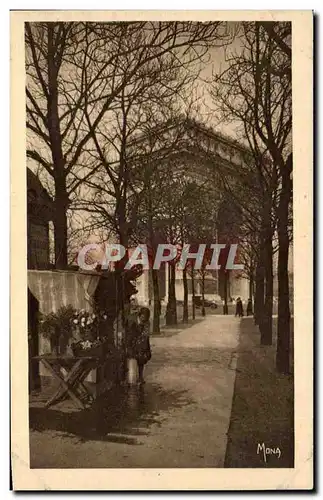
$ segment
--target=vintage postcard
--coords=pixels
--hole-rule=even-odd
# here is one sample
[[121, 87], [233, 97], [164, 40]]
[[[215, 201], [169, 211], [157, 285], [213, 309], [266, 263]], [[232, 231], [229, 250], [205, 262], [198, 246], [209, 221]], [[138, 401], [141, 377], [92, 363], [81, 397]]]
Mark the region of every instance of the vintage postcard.
[[313, 124], [313, 13], [309, 11], [12, 11], [11, 18], [11, 393], [12, 403], [11, 456], [14, 490], [309, 490], [313, 488]]

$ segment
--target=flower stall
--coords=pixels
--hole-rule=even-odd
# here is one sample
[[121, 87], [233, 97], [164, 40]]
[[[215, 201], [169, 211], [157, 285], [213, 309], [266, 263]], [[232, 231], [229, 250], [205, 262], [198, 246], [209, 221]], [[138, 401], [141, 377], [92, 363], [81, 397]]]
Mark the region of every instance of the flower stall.
[[[66, 271], [54, 270], [28, 270], [28, 289], [29, 293], [37, 304], [33, 309], [28, 311], [29, 317], [33, 314], [37, 316], [38, 324], [40, 319], [48, 315], [48, 330], [53, 327], [53, 322], [57, 321], [57, 312], [60, 311], [60, 320], [61, 324], [57, 325], [65, 336], [69, 334], [69, 326], [68, 321], [69, 309], [78, 310], [93, 311], [93, 297], [100, 279], [100, 274], [92, 272]], [[50, 341], [51, 336], [49, 332], [45, 336], [40, 333], [38, 328], [38, 354], [42, 354], [51, 352], [52, 348]], [[66, 308], [65, 313], [61, 315], [63, 308]]]
[[[30, 364], [36, 365], [36, 370], [29, 370], [37, 372], [41, 381], [45, 376], [48, 384], [48, 377], [53, 377], [52, 371], [37, 359], [43, 356], [75, 356], [76, 351], [81, 357], [85, 351], [88, 356], [93, 355], [93, 350], [104, 350], [111, 355], [114, 342], [113, 324], [111, 320], [111, 311], [108, 315], [100, 308], [95, 299], [95, 293], [102, 275], [96, 272], [32, 270], [28, 270], [28, 293], [36, 304], [28, 313], [29, 317], [36, 316], [37, 321], [31, 321], [32, 325], [29, 335], [35, 347], [30, 350], [30, 356], [35, 360]], [[94, 367], [87, 375], [85, 383], [98, 384], [98, 370]], [[109, 343], [110, 351], [106, 350]]]
[[[46, 315], [41, 315], [39, 326], [40, 335], [49, 340], [52, 347], [50, 353], [35, 357], [54, 379], [59, 382], [59, 387], [46, 403], [47, 407], [67, 396], [71, 397], [77, 407], [83, 408], [86, 402], [90, 402], [97, 396], [111, 387], [122, 355], [114, 345], [113, 338], [108, 333], [108, 315], [103, 311], [90, 312], [83, 310], [76, 310], [69, 306], [58, 309], [57, 313], [52, 312]], [[92, 372], [92, 378], [88, 378]], [[93, 381], [93, 371], [95, 376]]]
[[[96, 395], [124, 377], [125, 349], [124, 306], [137, 291], [132, 282], [142, 272], [138, 268], [119, 273], [111, 272], [47, 271], [28, 271], [28, 292], [37, 304], [37, 349], [29, 355], [39, 367], [40, 377], [54, 378], [61, 383], [61, 391], [48, 402], [51, 404], [62, 396], [62, 391], [74, 398], [81, 405], [79, 398], [75, 392], [77, 387], [82, 391], [86, 384], [94, 384]], [[36, 331], [34, 325], [31, 330]]]

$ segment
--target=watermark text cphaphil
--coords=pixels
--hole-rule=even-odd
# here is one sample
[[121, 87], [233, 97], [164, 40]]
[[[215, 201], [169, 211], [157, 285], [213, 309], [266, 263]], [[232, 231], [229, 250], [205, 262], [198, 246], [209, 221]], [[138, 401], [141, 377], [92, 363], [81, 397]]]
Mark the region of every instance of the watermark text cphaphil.
[[[222, 268], [229, 270], [243, 270], [243, 265], [235, 262], [238, 244], [233, 244], [229, 245], [216, 243], [211, 245], [199, 244], [192, 252], [189, 244], [181, 246], [166, 243], [158, 245], [153, 258], [146, 244], [142, 244], [128, 250], [123, 245], [117, 244], [107, 244], [104, 249], [101, 244], [91, 243], [84, 246], [78, 254], [77, 262], [80, 269], [89, 271], [97, 269], [98, 264], [103, 271], [108, 269], [113, 270], [115, 263], [124, 260], [125, 263], [124, 268], [127, 270], [139, 265], [145, 270], [152, 269], [160, 269], [162, 265], [173, 261], [179, 270], [183, 270], [189, 264], [196, 270], [203, 268], [207, 270], [218, 270]], [[221, 256], [221, 251], [225, 252], [226, 258], [225, 267]]]

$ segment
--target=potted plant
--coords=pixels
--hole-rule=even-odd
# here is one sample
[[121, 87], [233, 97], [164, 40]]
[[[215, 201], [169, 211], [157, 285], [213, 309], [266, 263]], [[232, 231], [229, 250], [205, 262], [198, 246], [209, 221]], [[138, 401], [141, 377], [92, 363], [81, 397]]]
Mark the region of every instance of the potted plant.
[[71, 321], [74, 315], [75, 311], [72, 306], [65, 306], [60, 308], [57, 312], [52, 312], [46, 315], [41, 316], [39, 324], [39, 331], [43, 336], [45, 338], [49, 339], [52, 353], [57, 354], [64, 354], [68, 344], [73, 335], [73, 330], [71, 326]]

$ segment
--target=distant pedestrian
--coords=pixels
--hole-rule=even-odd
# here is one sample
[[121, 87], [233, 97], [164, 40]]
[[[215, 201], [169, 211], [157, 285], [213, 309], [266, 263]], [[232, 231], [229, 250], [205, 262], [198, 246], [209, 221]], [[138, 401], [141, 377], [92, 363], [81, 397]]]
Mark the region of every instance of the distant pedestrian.
[[247, 315], [248, 316], [253, 314], [252, 307], [252, 300], [250, 297], [248, 300], [246, 313]]
[[243, 317], [244, 314], [243, 309], [243, 305], [240, 297], [238, 297], [236, 301], [236, 311], [235, 316]]

